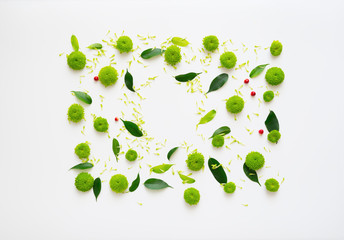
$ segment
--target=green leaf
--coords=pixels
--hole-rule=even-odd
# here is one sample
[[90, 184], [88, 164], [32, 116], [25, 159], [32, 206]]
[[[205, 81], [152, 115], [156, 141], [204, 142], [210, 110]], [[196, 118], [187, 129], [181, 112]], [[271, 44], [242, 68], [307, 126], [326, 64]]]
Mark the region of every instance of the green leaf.
[[199, 73], [191, 72], [189, 73], [183, 74], [175, 76], [175, 79], [180, 82], [187, 82], [192, 80], [197, 76], [201, 74], [201, 72]]
[[249, 77], [250, 75], [250, 79], [251, 78], [257, 77], [260, 73], [262, 73], [267, 65], [270, 65], [268, 64], [263, 64], [265, 65], [260, 65], [255, 68], [251, 71]]
[[169, 161], [171, 157], [174, 153], [179, 147], [175, 147], [173, 148], [168, 152], [167, 157]]
[[210, 111], [206, 114], [206, 115], [201, 118], [199, 124], [198, 122], [197, 126], [201, 124], [205, 124], [209, 122], [214, 118], [216, 114], [216, 110], [212, 110]]
[[221, 88], [228, 80], [228, 75], [227, 73], [223, 73], [219, 75], [215, 78], [214, 79], [211, 83], [209, 89], [207, 93], [209, 93], [213, 91], [215, 91]]
[[133, 79], [132, 75], [128, 72], [128, 69], [125, 75], [125, 84], [128, 89], [133, 92], [135, 92], [135, 90], [133, 88]]
[[163, 189], [168, 187], [172, 188], [174, 187], [172, 187], [165, 182], [163, 180], [154, 178], [151, 178], [149, 179], [144, 182], [144, 186], [149, 189], [156, 190]]
[[113, 152], [116, 158], [116, 159], [118, 163], [118, 156], [120, 152], [120, 145], [117, 139], [115, 138], [113, 138], [112, 146]]
[[96, 199], [96, 201], [101, 191], [101, 181], [99, 177], [94, 180], [93, 191], [94, 194]]
[[213, 158], [209, 158], [208, 163], [209, 168], [216, 180], [221, 184], [223, 184], [227, 183], [227, 177], [225, 172], [222, 166], [217, 160]]
[[72, 35], [71, 38], [71, 43], [74, 50], [77, 51], [79, 50], [79, 44], [77, 39], [75, 35]]
[[174, 164], [162, 164], [151, 168], [150, 171], [155, 173], [160, 174], [164, 173], [170, 169]]
[[279, 131], [279, 123], [277, 118], [274, 112], [272, 111], [271, 110], [265, 122], [266, 127], [270, 133], [272, 130], [276, 130]]
[[163, 50], [159, 48], [150, 48], [145, 50], [141, 53], [141, 57], [144, 59], [149, 59], [156, 56], [160, 55], [166, 50]]
[[173, 44], [183, 47], [185, 47], [190, 44], [189, 43], [185, 38], [176, 37], [173, 37], [171, 41]]
[[82, 101], [87, 104], [91, 104], [92, 103], [92, 99], [87, 93], [79, 91], [72, 91], [78, 99]]
[[217, 135], [219, 135], [223, 136], [230, 133], [231, 131], [231, 130], [228, 126], [225, 126], [221, 127], [216, 130], [215, 131], [211, 137], [209, 138], [212, 138]]
[[140, 182], [140, 177], [138, 173], [137, 177], [132, 183], [129, 189], [130, 192], [134, 192], [138, 187]]
[[250, 180], [259, 184], [260, 185], [258, 178], [258, 176], [255, 170], [253, 170], [247, 167], [247, 166], [244, 162], [243, 169], [245, 174]]
[[81, 163], [74, 166], [69, 170], [74, 169], [78, 169], [80, 170], [92, 168], [94, 165], [92, 163], [86, 162], [85, 163]]
[[179, 171], [178, 173], [181, 179], [183, 180], [183, 184], [188, 183], [186, 184], [191, 184], [195, 182], [195, 179], [192, 178], [185, 175], [184, 175]]
[[102, 44], [98, 43], [93, 43], [95, 44], [91, 44], [91, 45], [87, 47], [90, 49], [96, 49], [97, 50], [102, 49]]
[[125, 121], [121, 119], [125, 127], [129, 132], [131, 134], [136, 137], [140, 137], [144, 135], [143, 134], [141, 130], [139, 128], [135, 123], [129, 121]]

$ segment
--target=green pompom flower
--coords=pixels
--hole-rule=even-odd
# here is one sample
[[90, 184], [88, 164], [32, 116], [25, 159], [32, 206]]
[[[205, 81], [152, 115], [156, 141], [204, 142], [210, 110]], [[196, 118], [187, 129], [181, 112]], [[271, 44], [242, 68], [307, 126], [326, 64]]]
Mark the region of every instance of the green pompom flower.
[[223, 53], [220, 57], [220, 61], [222, 66], [228, 69], [233, 68], [236, 64], [237, 60], [236, 55], [232, 52], [227, 52]]
[[101, 117], [97, 117], [94, 121], [94, 128], [99, 132], [106, 132], [108, 129], [109, 125], [107, 119]]
[[86, 64], [86, 57], [82, 52], [78, 51], [75, 51], [73, 52], [67, 56], [67, 62], [70, 68], [72, 68], [74, 70], [80, 70], [84, 68]]
[[125, 155], [125, 158], [129, 161], [134, 161], [136, 160], [138, 155], [136, 151], [131, 149], [129, 149]]
[[110, 180], [110, 187], [114, 192], [118, 193], [122, 193], [126, 190], [128, 186], [128, 182], [126, 177], [124, 175], [120, 174], [115, 174], [117, 175], [112, 176]]
[[244, 100], [240, 97], [235, 95], [229, 98], [226, 103], [226, 108], [228, 112], [236, 114], [241, 112], [243, 110], [244, 106]]
[[207, 36], [203, 38], [203, 45], [205, 49], [212, 52], [216, 50], [217, 49], [219, 45], [219, 41], [217, 37], [213, 35], [209, 35], [211, 36]]
[[82, 143], [78, 144], [75, 148], [75, 154], [81, 159], [85, 159], [89, 157], [90, 153], [90, 148], [88, 144], [86, 143]]
[[235, 183], [231, 182], [229, 182], [225, 184], [224, 187], [224, 191], [227, 193], [234, 193], [236, 189], [236, 187]]
[[69, 107], [68, 112], [68, 120], [69, 120], [73, 122], [77, 122], [81, 121], [84, 117], [84, 108], [79, 104], [73, 104]]
[[280, 132], [276, 130], [272, 130], [267, 136], [267, 138], [270, 142], [275, 143], [277, 143], [281, 136]]
[[257, 152], [252, 152], [248, 154], [247, 154], [246, 158], [245, 163], [247, 167], [253, 170], [257, 170], [263, 167], [265, 162], [264, 156], [261, 153]]
[[265, 185], [267, 190], [271, 192], [277, 192], [279, 188], [279, 186], [280, 186], [278, 181], [276, 179], [272, 178], [271, 178], [267, 180], [266, 179]]
[[126, 52], [126, 53], [133, 49], [133, 43], [130, 37], [126, 36], [122, 36], [120, 37], [119, 37], [116, 44], [116, 48], [120, 51], [120, 53]]
[[200, 199], [200, 194], [198, 190], [194, 188], [191, 187], [191, 188], [186, 189], [184, 192], [184, 198], [185, 202], [189, 204], [190, 205], [197, 205]]
[[224, 144], [224, 137], [220, 135], [217, 135], [213, 137], [212, 141], [212, 145], [217, 148], [219, 148], [223, 146]]
[[168, 47], [164, 53], [165, 61], [169, 64], [173, 66], [180, 62], [182, 57], [180, 52], [181, 50], [180, 48], [174, 45]]
[[186, 161], [188, 168], [193, 171], [197, 171], [201, 170], [204, 165], [204, 157], [201, 153], [195, 152], [188, 155], [188, 159]]
[[285, 75], [282, 69], [277, 67], [273, 67], [269, 69], [268, 69], [265, 76], [266, 81], [271, 85], [278, 85], [282, 83], [284, 81]]
[[98, 75], [100, 82], [106, 87], [115, 84], [118, 78], [118, 74], [116, 69], [111, 66], [106, 66], [101, 69]]
[[277, 56], [281, 54], [283, 46], [282, 46], [281, 42], [280, 42], [276, 40], [277, 41], [273, 41], [270, 47], [270, 51], [273, 56]]
[[84, 192], [88, 191], [93, 187], [94, 183], [94, 179], [90, 174], [85, 172], [82, 172], [78, 174], [78, 175], [75, 179], [75, 187], [80, 191]]
[[265, 91], [263, 95], [263, 98], [265, 102], [269, 102], [273, 100], [274, 96], [274, 92], [272, 91]]

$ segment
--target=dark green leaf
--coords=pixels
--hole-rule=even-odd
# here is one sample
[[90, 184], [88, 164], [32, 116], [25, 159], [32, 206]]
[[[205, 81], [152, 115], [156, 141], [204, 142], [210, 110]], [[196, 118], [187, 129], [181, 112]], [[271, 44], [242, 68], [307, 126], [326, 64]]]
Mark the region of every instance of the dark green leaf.
[[96, 201], [101, 191], [101, 181], [99, 177], [94, 180], [93, 191], [94, 194], [96, 199]]
[[274, 112], [272, 111], [271, 110], [265, 122], [266, 127], [270, 133], [272, 130], [276, 130], [279, 131], [279, 123], [277, 118]]
[[129, 132], [130, 133], [134, 136], [136, 137], [140, 137], [144, 135], [143, 134], [139, 128], [135, 123], [129, 121], [125, 121], [121, 119], [124, 124], [125, 127]]
[[190, 72], [190, 73], [183, 74], [175, 76], [175, 79], [180, 82], [187, 82], [192, 80], [201, 73]]
[[257, 76], [264, 71], [265, 67], [270, 64], [263, 64], [265, 65], [260, 65], [255, 68], [251, 71], [249, 76], [251, 77], [249, 78], [253, 78]]
[[179, 147], [175, 147], [173, 148], [168, 152], [167, 157], [169, 161], [171, 157], [174, 153]]
[[95, 44], [91, 44], [91, 45], [87, 47], [90, 49], [96, 49], [97, 50], [102, 49], [102, 44], [98, 43], [93, 43]]
[[91, 104], [92, 103], [92, 99], [87, 93], [79, 91], [72, 91], [78, 99], [82, 101], [87, 104]]
[[133, 88], [133, 79], [132, 75], [128, 72], [128, 69], [125, 75], [125, 84], [128, 89], [133, 92], [135, 92], [135, 90]]
[[258, 176], [255, 170], [250, 170], [252, 169], [248, 168], [246, 164], [244, 162], [243, 169], [245, 174], [250, 180], [259, 184], [260, 185], [258, 178]]
[[154, 178], [151, 178], [149, 179], [144, 182], [144, 186], [149, 189], [156, 190], [163, 189], [168, 187], [172, 188], [174, 187], [172, 187], [165, 182], [163, 180]]
[[208, 163], [209, 168], [216, 180], [221, 184], [227, 183], [227, 177], [225, 172], [222, 166], [217, 160], [213, 158], [209, 158]]
[[223, 136], [230, 133], [231, 131], [231, 129], [229, 127], [225, 126], [218, 128], [213, 134], [210, 138], [212, 138], [217, 135], [221, 135]]
[[183, 47], [187, 46], [189, 43], [185, 38], [175, 37], [173, 37], [171, 41], [173, 44]]
[[228, 75], [227, 73], [223, 73], [219, 75], [211, 82], [209, 89], [207, 93], [209, 93], [213, 91], [215, 91], [221, 88], [228, 80]]
[[87, 162], [85, 163], [81, 163], [74, 166], [69, 170], [74, 169], [82, 169], [80, 170], [84, 169], [88, 169], [93, 167], [94, 165], [91, 163]]
[[216, 114], [216, 110], [212, 110], [208, 112], [205, 116], [201, 118], [199, 124], [198, 122], [197, 126], [201, 124], [205, 124], [209, 122], [214, 118]]
[[141, 53], [141, 57], [144, 59], [149, 59], [156, 56], [160, 55], [166, 50], [163, 50], [159, 48], [150, 48], [146, 50], [145, 50]]
[[115, 156], [117, 161], [118, 161], [118, 156], [120, 152], [120, 145], [117, 139], [115, 138], [113, 138], [112, 146], [113, 152]]
[[151, 168], [150, 171], [155, 173], [160, 174], [164, 173], [170, 169], [174, 164], [162, 164]]
[[71, 43], [74, 50], [77, 51], [79, 50], [79, 44], [77, 39], [75, 35], [72, 35], [71, 38]]
[[195, 179], [189, 177], [185, 175], [184, 175], [179, 171], [178, 173], [180, 177], [183, 181], [183, 185], [184, 184], [186, 183], [191, 184], [195, 182]]
[[130, 192], [134, 192], [138, 187], [140, 182], [140, 177], [138, 173], [137, 177], [132, 183], [129, 189]]

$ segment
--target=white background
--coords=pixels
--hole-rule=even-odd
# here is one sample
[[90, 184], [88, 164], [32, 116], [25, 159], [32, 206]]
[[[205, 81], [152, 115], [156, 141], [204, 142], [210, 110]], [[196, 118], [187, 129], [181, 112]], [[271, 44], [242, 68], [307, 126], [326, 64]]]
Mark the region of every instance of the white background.
[[[63, 2], [29, 2], [5, 1], [0, 3], [0, 110], [0, 164], [1, 193], [0, 204], [0, 239], [228, 239], [343, 239], [343, 163], [342, 142], [344, 113], [343, 108], [343, 9], [342, 1], [183, 1], [165, 2], [161, 1]], [[241, 186], [232, 196], [225, 195], [208, 170], [191, 175], [197, 179], [194, 185], [201, 193], [201, 201], [197, 207], [188, 207], [182, 198], [185, 187], [178, 177], [170, 172], [161, 177], [175, 187], [157, 192], [149, 191], [142, 186], [134, 193], [120, 195], [112, 193], [107, 182], [111, 175], [104, 175], [103, 189], [97, 203], [92, 192], [78, 193], [73, 185], [76, 172], [66, 170], [79, 162], [73, 154], [74, 146], [83, 141], [90, 141], [93, 156], [106, 160], [111, 154], [111, 141], [106, 135], [96, 134], [92, 128], [91, 113], [108, 117], [110, 124], [110, 136], [116, 136], [120, 123], [113, 122], [113, 116], [120, 116], [120, 106], [115, 102], [125, 89], [121, 89], [122, 77], [116, 86], [106, 89], [92, 80], [93, 74], [88, 75], [80, 86], [78, 74], [67, 68], [65, 56], [59, 57], [59, 53], [72, 51], [69, 41], [71, 34], [77, 35], [82, 50], [88, 55], [87, 45], [101, 40], [108, 30], [120, 34], [123, 30], [137, 42], [136, 34], [152, 34], [164, 39], [171, 36], [186, 36], [197, 50], [204, 35], [215, 34], [223, 41], [232, 38], [242, 50], [241, 44], [269, 46], [272, 40], [279, 39], [284, 45], [282, 56], [272, 60], [267, 51], [255, 63], [255, 55], [250, 56], [254, 65], [267, 62], [283, 68], [286, 74], [285, 82], [277, 89], [282, 94], [269, 105], [257, 106], [264, 89], [259, 87], [265, 84], [263, 75], [250, 83], [257, 93], [256, 99], [250, 97], [248, 88], [242, 89], [246, 103], [244, 113], [238, 115], [238, 122], [225, 111], [223, 99], [232, 96], [247, 74], [235, 74], [238, 80], [230, 79], [223, 89], [209, 96], [205, 109], [218, 109], [218, 116], [210, 124], [199, 127], [199, 132], [207, 136], [220, 126], [230, 125], [233, 136], [243, 140], [246, 146], [231, 145], [232, 150], [214, 151], [208, 141], [202, 142], [193, 129], [201, 116], [196, 115], [195, 102], [200, 95], [186, 94], [186, 87], [175, 84], [171, 76], [191, 69], [183, 61], [176, 70], [169, 67], [164, 77], [162, 59], [152, 61], [151, 67], [146, 68], [131, 66], [134, 79], [161, 75], [143, 94], [148, 98], [144, 106], [145, 130], [156, 137], [169, 140], [160, 158], [153, 155], [141, 161], [154, 165], [167, 162], [164, 157], [168, 150], [186, 140], [207, 157], [214, 156], [224, 164], [231, 160], [229, 179]], [[236, 159], [237, 154], [243, 156], [252, 150], [259, 150], [265, 155], [269, 168], [260, 170], [261, 182], [270, 177], [285, 179], [278, 193], [272, 194], [246, 179], [241, 169], [243, 161]], [[69, 91], [87, 89], [94, 98], [94, 103], [87, 109], [86, 137], [81, 134], [82, 125], [69, 124], [66, 118], [67, 107], [76, 101]], [[264, 136], [259, 137], [256, 130], [264, 127], [264, 121], [269, 109], [274, 109], [280, 121], [282, 137], [278, 145], [268, 144]], [[130, 171], [122, 155], [117, 171], [126, 175], [131, 183], [137, 173], [137, 162]], [[223, 70], [217, 68], [219, 53], [214, 53], [213, 68], [203, 79], [205, 91], [211, 79]], [[185, 170], [186, 152], [182, 149], [174, 155], [175, 170]], [[260, 117], [249, 122], [245, 115], [259, 111]], [[99, 93], [105, 96], [103, 112], [99, 108]], [[142, 179], [149, 177], [146, 165], [142, 174]], [[123, 57], [116, 54], [117, 63], [124, 62]], [[248, 136], [245, 126], [256, 131]], [[263, 152], [264, 145], [271, 149], [271, 153]], [[89, 172], [97, 177], [97, 168]], [[197, 70], [197, 63], [191, 70]], [[117, 69], [125, 69], [125, 64]]]

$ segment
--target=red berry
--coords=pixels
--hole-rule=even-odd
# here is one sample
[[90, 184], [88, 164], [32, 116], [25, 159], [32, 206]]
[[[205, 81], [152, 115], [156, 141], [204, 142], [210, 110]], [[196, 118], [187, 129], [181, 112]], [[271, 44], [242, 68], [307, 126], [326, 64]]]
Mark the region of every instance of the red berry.
[[97, 77], [96, 75], [94, 78], [95, 81], [98, 81], [99, 79], [98, 75]]
[[263, 134], [264, 132], [263, 128], [262, 130], [261, 128], [259, 131], [259, 134]]
[[115, 121], [118, 121], [119, 120], [118, 117], [115, 117]]
[[249, 79], [245, 79], [244, 82], [246, 84], [250, 83], [249, 82]]
[[253, 90], [251, 93], [251, 96], [255, 96], [256, 94]]

